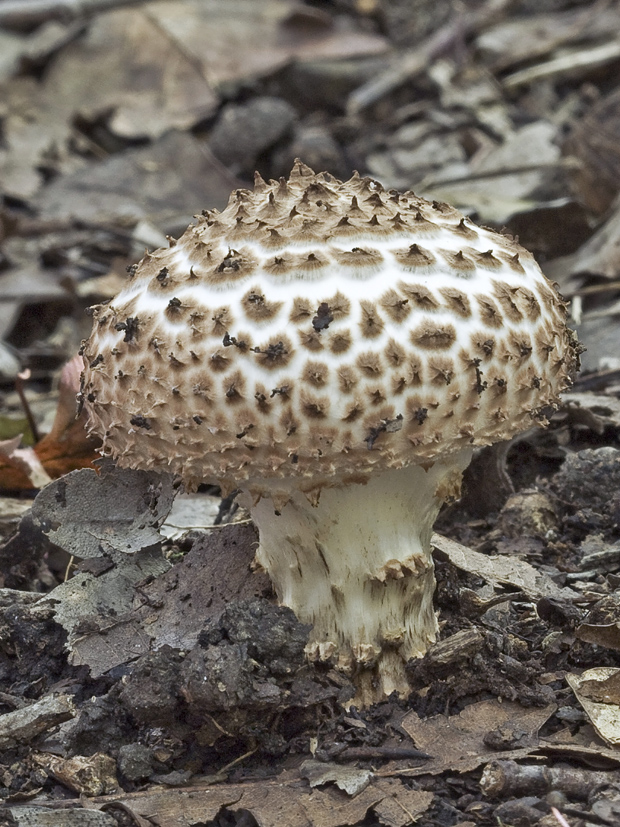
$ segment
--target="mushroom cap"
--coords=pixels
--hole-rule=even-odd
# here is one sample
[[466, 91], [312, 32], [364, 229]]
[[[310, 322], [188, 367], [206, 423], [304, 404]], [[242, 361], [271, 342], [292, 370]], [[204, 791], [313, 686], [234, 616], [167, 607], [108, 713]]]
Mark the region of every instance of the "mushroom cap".
[[471, 445], [487, 445], [529, 428], [545, 406], [554, 405], [576, 366], [576, 339], [566, 325], [566, 305], [528, 252], [508, 236], [482, 228], [445, 203], [427, 201], [408, 192], [385, 191], [379, 182], [355, 174], [346, 183], [296, 162], [289, 179], [266, 183], [257, 175], [254, 190], [235, 190], [223, 212], [206, 211], [168, 248], [149, 253], [131, 271], [130, 282], [111, 303], [93, 307], [94, 328], [84, 347], [83, 399], [89, 415], [89, 428], [103, 439], [103, 450], [124, 467], [165, 469], [180, 475], [188, 488], [214, 481], [227, 490], [243, 485], [256, 494], [295, 487], [309, 493], [327, 485], [365, 481], [373, 471], [427, 463]]

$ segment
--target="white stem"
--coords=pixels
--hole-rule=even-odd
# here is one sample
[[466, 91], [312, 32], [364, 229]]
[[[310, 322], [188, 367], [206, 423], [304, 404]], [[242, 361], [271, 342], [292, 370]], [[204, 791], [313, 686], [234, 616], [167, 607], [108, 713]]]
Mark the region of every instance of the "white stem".
[[322, 489], [318, 505], [314, 506], [297, 490], [278, 515], [268, 495], [250, 509], [261, 538], [256, 561], [269, 573], [281, 603], [293, 609], [300, 621], [314, 625], [307, 651], [312, 659], [330, 660], [351, 673], [359, 691], [353, 703], [364, 706], [393, 692], [405, 695], [409, 690], [404, 668], [408, 658], [422, 656], [435, 637], [438, 625], [433, 607], [434, 577], [430, 543], [434, 520], [444, 500], [458, 496], [462, 472], [471, 460], [471, 449], [465, 449], [444, 461], [437, 461], [427, 470], [417, 465], [375, 474], [366, 483]]

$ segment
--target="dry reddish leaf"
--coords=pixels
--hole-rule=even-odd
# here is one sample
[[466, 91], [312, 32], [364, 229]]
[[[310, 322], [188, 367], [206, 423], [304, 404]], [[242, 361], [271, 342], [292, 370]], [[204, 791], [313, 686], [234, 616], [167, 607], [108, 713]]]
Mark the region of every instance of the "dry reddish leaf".
[[42, 487], [52, 480], [44, 469], [33, 448], [21, 448], [21, 434], [11, 439], [0, 442], [0, 487], [14, 489], [28, 489]]
[[81, 372], [83, 364], [81, 357], [77, 355], [64, 366], [60, 376], [58, 405], [51, 431], [33, 448], [50, 478], [55, 479], [73, 470], [86, 467], [93, 467], [93, 462], [99, 455], [97, 451], [98, 441], [87, 435], [85, 428], [85, 419], [83, 415], [76, 416], [77, 410], [76, 395], [79, 389]]
[[94, 460], [98, 458], [97, 440], [87, 437], [83, 415], [76, 417], [76, 395], [79, 389], [82, 360], [78, 355], [66, 364], [61, 373], [57, 411], [51, 431], [40, 440], [34, 448], [20, 448], [21, 436], [0, 443], [0, 489], [15, 490], [42, 488], [52, 480], [79, 468], [92, 467]]

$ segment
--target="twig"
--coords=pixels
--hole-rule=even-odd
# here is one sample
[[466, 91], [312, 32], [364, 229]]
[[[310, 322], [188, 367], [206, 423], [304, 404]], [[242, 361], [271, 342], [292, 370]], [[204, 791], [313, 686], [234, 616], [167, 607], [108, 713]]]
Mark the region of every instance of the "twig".
[[588, 46], [584, 48], [565, 53], [561, 56], [516, 72], [503, 79], [502, 84], [505, 89], [509, 90], [546, 79], [558, 77], [572, 77], [583, 73], [584, 68], [592, 69], [602, 67], [620, 58], [620, 40], [615, 39], [596, 47]]
[[563, 295], [565, 299], [570, 299], [576, 296], [584, 296], [598, 294], [606, 292], [616, 292], [620, 290], [620, 281], [617, 280], [589, 286], [567, 291], [563, 291]]
[[25, 390], [24, 383], [30, 378], [31, 374], [30, 369], [26, 369], [17, 374], [15, 381], [15, 387], [24, 411], [35, 444], [39, 442], [40, 436], [37, 425], [28, 401], [25, 395]]
[[219, 770], [217, 774], [218, 776], [222, 776], [226, 774], [229, 769], [230, 769], [247, 758], [250, 757], [258, 751], [258, 747], [256, 746], [244, 754], [235, 759], [231, 762]]
[[79, 18], [88, 16], [111, 9], [141, 3], [145, 0], [4, 0], [0, 5], [0, 26], [18, 30], [31, 28], [51, 20], [59, 20], [66, 22]]
[[74, 555], [72, 554], [67, 564], [64, 576], [63, 582], [67, 582], [69, 578], [71, 569], [74, 565], [75, 559]]
[[586, 801], [593, 788], [600, 784], [614, 783], [616, 776], [615, 772], [596, 771], [578, 768], [560, 767], [549, 767], [534, 765], [520, 765], [510, 760], [497, 760], [490, 762], [485, 768], [480, 783], [481, 789], [485, 795], [496, 798], [505, 798], [523, 795], [543, 795], [552, 790], [562, 791], [571, 797]]
[[[424, 761], [429, 760], [432, 756], [425, 752], [414, 748], [365, 747], [349, 747], [333, 757], [335, 761], [343, 761], [370, 760], [377, 759], [400, 760], [420, 760]], [[379, 775], [382, 773], [378, 772], [375, 774]]]
[[570, 827], [567, 821], [564, 817], [555, 807], [551, 807], [551, 811], [554, 816], [557, 820], [561, 827]]
[[378, 101], [406, 82], [411, 80], [425, 70], [440, 56], [445, 53], [457, 41], [461, 41], [470, 35], [493, 24], [496, 20], [512, 2], [512, 0], [488, 0], [481, 9], [473, 12], [459, 12], [446, 24], [438, 29], [427, 41], [425, 45], [420, 45], [401, 54], [397, 62], [377, 77], [359, 87], [350, 95], [347, 104], [347, 112], [352, 115], [360, 112]]
[[571, 157], [549, 162], [527, 164], [511, 167], [502, 167], [474, 172], [468, 172], [464, 175], [452, 176], [448, 178], [443, 178], [434, 173], [427, 176], [416, 184], [416, 190], [420, 192], [436, 187], [484, 180], [511, 175], [518, 175], [531, 172], [538, 172], [546, 170], [566, 170], [570, 171], [581, 166]]

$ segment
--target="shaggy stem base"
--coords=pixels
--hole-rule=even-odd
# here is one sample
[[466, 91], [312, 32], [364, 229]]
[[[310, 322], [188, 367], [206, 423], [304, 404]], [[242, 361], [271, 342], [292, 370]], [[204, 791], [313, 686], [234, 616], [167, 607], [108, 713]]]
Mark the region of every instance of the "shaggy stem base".
[[402, 696], [410, 692], [404, 667], [409, 658], [422, 656], [437, 634], [437, 619], [433, 608], [434, 576], [430, 542], [434, 520], [444, 500], [458, 496], [462, 472], [472, 457], [468, 448], [426, 469], [418, 465], [376, 474], [366, 483], [323, 489], [318, 505], [314, 506], [297, 490], [278, 516], [268, 495], [250, 509], [261, 538], [256, 561], [269, 573], [281, 603], [293, 609], [300, 621], [314, 626], [306, 652], [312, 660], [330, 660], [351, 675], [358, 689], [353, 704], [366, 706], [396, 691]]

